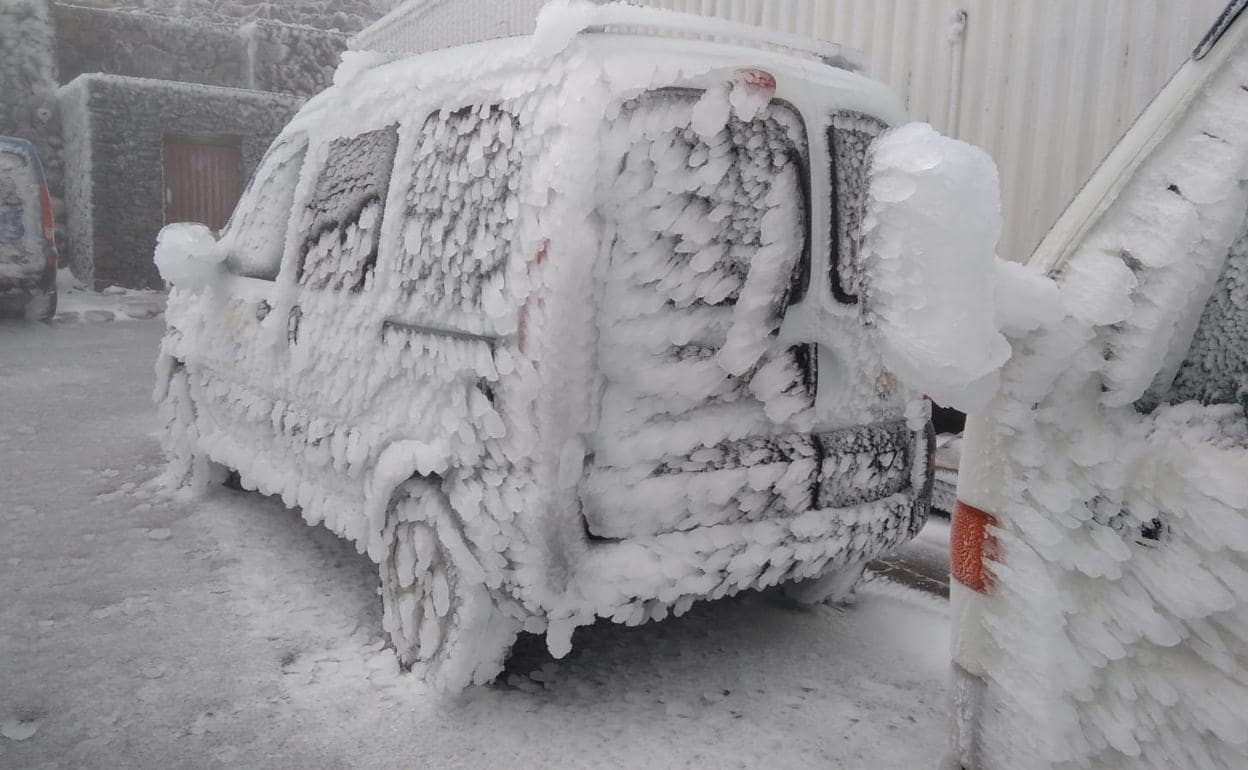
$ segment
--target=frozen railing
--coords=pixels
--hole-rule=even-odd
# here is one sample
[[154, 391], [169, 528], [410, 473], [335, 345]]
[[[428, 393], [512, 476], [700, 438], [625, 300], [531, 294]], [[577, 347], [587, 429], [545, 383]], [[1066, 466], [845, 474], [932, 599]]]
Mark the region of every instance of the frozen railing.
[[355, 36], [348, 45], [353, 50], [411, 54], [504, 37], [548, 33], [555, 36], [600, 33], [662, 36], [727, 42], [814, 59], [835, 67], [857, 71], [863, 67], [862, 52], [829, 42], [727, 20], [617, 2], [553, 2], [562, 7], [543, 10], [549, 0], [510, 0], [504, 4], [493, 0], [410, 0]]

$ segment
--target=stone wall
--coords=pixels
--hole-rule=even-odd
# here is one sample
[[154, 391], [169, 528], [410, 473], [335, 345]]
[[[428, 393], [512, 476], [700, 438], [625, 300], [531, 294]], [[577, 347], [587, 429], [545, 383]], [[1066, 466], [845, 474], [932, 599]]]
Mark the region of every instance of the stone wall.
[[341, 52], [346, 48], [346, 37], [340, 34], [313, 29], [266, 22], [254, 22], [241, 27], [240, 32], [246, 51], [247, 86], [254, 89], [311, 96], [330, 86]]
[[58, 65], [61, 81], [67, 83], [84, 73], [100, 73], [227, 86], [245, 86], [243, 45], [235, 27], [177, 20], [142, 14], [102, 10], [57, 4], [55, 8]]
[[163, 146], [166, 135], [208, 134], [237, 137], [241, 147], [244, 180], [251, 175], [271, 141], [303, 103], [299, 97], [271, 93], [104, 75], [83, 75], [61, 90], [63, 113], [73, 117], [76, 131], [82, 135], [67, 152], [74, 165], [69, 172], [83, 183], [71, 186], [69, 205], [90, 213], [74, 222], [71, 238], [78, 273], [98, 287], [115, 284], [138, 288], [162, 286], [152, 258], [155, 239], [164, 222]]
[[202, 20], [236, 25], [253, 21], [268, 21], [294, 25], [304, 25], [351, 34], [362, 28], [393, 8], [399, 0], [75, 0], [79, 5], [120, 10], [135, 10], [174, 17]]
[[269, 22], [254, 22], [243, 25], [209, 23], [139, 13], [55, 4], [56, 50], [61, 82], [69, 82], [81, 74], [98, 73], [254, 89], [311, 96], [328, 86], [347, 39], [341, 34], [308, 27], [298, 27]]

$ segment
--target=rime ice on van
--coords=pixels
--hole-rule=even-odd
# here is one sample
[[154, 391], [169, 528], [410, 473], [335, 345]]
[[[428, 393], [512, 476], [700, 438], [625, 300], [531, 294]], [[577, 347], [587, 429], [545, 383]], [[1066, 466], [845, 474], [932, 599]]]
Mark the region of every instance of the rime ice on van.
[[170, 479], [198, 488], [232, 469], [247, 488], [275, 495], [367, 552], [380, 566], [386, 628], [403, 659], [445, 689], [491, 680], [519, 631], [546, 633], [552, 653], [567, 653], [573, 629], [601, 617], [632, 625], [684, 612], [695, 601], [785, 583], [804, 601], [846, 593], [866, 562], [916, 534], [926, 518], [931, 490], [931, 442], [926, 403], [900, 385], [879, 356], [879, 334], [863, 309], [871, 286], [859, 263], [869, 146], [903, 115], [887, 89], [857, 73], [837, 47], [637, 7], [561, 3], [544, 12], [536, 34], [410, 57], [357, 51], [339, 71], [335, 87], [313, 99], [278, 137], [230, 222], [216, 242], [174, 229], [163, 235], [161, 262], [195, 278], [171, 292], [157, 394], [165, 420]]

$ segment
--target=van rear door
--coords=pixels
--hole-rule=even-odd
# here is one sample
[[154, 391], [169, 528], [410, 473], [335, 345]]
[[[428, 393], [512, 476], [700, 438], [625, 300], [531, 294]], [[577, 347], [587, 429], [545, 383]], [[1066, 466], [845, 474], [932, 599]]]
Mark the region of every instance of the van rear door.
[[795, 107], [773, 100], [749, 120], [733, 115], [718, 123], [713, 112], [730, 110], [728, 95], [689, 89], [659, 89], [629, 101], [606, 130], [600, 201], [607, 255], [605, 287], [599, 315], [599, 367], [604, 381], [592, 472], [583, 491], [586, 521], [592, 535], [613, 538], [647, 535], [733, 521], [755, 520], [811, 506], [819, 450], [809, 435], [818, 373], [813, 346], [780, 344], [778, 334], [787, 307], [809, 282], [810, 234], [806, 125]]
[[10, 145], [0, 144], [0, 278], [10, 281], [36, 279], [44, 269], [45, 257], [39, 198], [39, 181], [31, 160], [26, 153]]

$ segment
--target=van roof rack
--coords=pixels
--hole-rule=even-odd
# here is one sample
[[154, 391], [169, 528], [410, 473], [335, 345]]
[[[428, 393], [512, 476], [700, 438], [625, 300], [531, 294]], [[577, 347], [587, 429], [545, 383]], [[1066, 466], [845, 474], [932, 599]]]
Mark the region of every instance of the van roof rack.
[[[471, 31], [449, 20], [429, 20], [431, 15], [440, 11], [453, 13], [462, 0], [409, 0], [352, 38], [349, 45], [351, 49], [407, 54], [498, 38], [533, 34], [567, 38], [579, 34], [656, 34], [664, 36], [735, 43], [802, 56], [842, 69], [857, 71], [863, 70], [863, 57], [860, 51], [833, 43], [724, 19], [643, 6], [632, 2], [593, 0], [575, 2], [535, 0], [521, 0], [508, 12]], [[452, 29], [451, 39], [434, 44], [419, 32], [422, 26]]]

